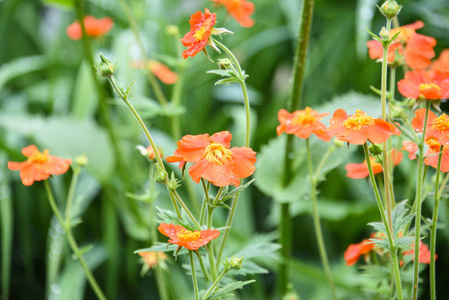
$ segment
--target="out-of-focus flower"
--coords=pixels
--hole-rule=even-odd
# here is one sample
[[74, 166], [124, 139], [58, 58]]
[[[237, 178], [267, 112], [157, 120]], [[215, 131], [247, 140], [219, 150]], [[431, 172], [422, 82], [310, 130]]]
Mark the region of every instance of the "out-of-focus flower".
[[[437, 139], [439, 143], [445, 145], [449, 145], [449, 116], [444, 113], [438, 117], [429, 109], [428, 117], [426, 133], [426, 139], [429, 137], [433, 137]], [[415, 111], [415, 118], [412, 120], [411, 125], [417, 132], [422, 133], [425, 121], [426, 109], [422, 108]]]
[[344, 258], [347, 266], [351, 266], [355, 264], [359, 259], [362, 255], [368, 255], [370, 251], [374, 250], [374, 243], [368, 239], [364, 239], [362, 242], [355, 244], [350, 244], [346, 250], [344, 254]]
[[253, 26], [254, 22], [250, 17], [254, 12], [255, 8], [254, 3], [250, 2], [246, 0], [210, 0], [220, 5], [224, 5], [229, 13], [241, 26], [245, 27], [249, 27]]
[[190, 250], [197, 250], [201, 247], [206, 245], [212, 240], [216, 238], [220, 235], [220, 231], [213, 229], [209, 229], [198, 231], [196, 230], [192, 232], [192, 231], [186, 229], [180, 225], [161, 223], [158, 228], [159, 232], [166, 236], [170, 238], [167, 242], [178, 245], [178, 249], [183, 246]]
[[142, 257], [143, 262], [145, 263], [148, 268], [151, 268], [157, 265], [158, 264], [158, 260], [161, 261], [165, 260], [167, 259], [167, 255], [163, 252], [159, 251], [146, 251], [144, 252], [139, 252], [138, 255]]
[[278, 113], [278, 119], [280, 124], [277, 128], [277, 134], [280, 135], [284, 132], [288, 134], [293, 134], [303, 139], [309, 138], [312, 133], [316, 134], [319, 138], [325, 141], [329, 141], [332, 137], [326, 130], [326, 126], [319, 121], [323, 117], [329, 115], [329, 113], [324, 113], [320, 114], [316, 111], [311, 109], [310, 107], [307, 107], [303, 110], [298, 110], [291, 113], [287, 112], [285, 109], [281, 109]]
[[339, 109], [335, 111], [333, 116], [330, 121], [330, 125], [326, 130], [331, 134], [335, 134], [337, 139], [353, 144], [363, 145], [368, 140], [373, 143], [383, 143], [392, 135], [399, 135], [400, 131], [392, 124], [385, 121], [380, 118], [376, 119], [367, 115], [364, 111], [357, 110], [355, 114], [348, 116], [344, 109]]
[[436, 72], [438, 71], [443, 72], [449, 72], [449, 49], [444, 49], [440, 54], [440, 55], [437, 59], [433, 61], [431, 67], [431, 71]]
[[[441, 145], [435, 137], [431, 137], [426, 139], [425, 143], [427, 143], [428, 149], [425, 155], [424, 162], [425, 164], [430, 166], [436, 169], [438, 166], [439, 154]], [[442, 149], [441, 172], [449, 172], [449, 146], [444, 145]], [[416, 154], [419, 150], [418, 146], [414, 143], [410, 141], [404, 141], [402, 149], [408, 151], [410, 159], [416, 159]]]
[[[84, 25], [86, 32], [87, 36], [92, 37], [99, 37], [104, 35], [111, 30], [114, 24], [113, 20], [109, 17], [105, 17], [100, 19], [96, 19], [95, 17], [89, 15], [84, 17]], [[73, 40], [80, 40], [82, 37], [82, 29], [80, 23], [76, 21], [67, 27], [66, 32], [69, 38]]]
[[[150, 160], [154, 160], [156, 159], [156, 155], [151, 145], [145, 148], [144, 146], [138, 145], [136, 147], [144, 157], [148, 158]], [[157, 146], [157, 149], [162, 158], [163, 158], [163, 154], [162, 149]]]
[[177, 82], [178, 78], [178, 74], [172, 71], [164, 64], [160, 62], [153, 60], [149, 60], [145, 61], [141, 60], [136, 60], [131, 63], [131, 67], [138, 69], [144, 69], [144, 68], [148, 69], [160, 80], [164, 83], [167, 84], [173, 84]]
[[[369, 176], [369, 172], [367, 163], [366, 158], [362, 163], [356, 164], [358, 163], [351, 163], [347, 164], [345, 168], [347, 172], [347, 177], [355, 179], [360, 179], [365, 178]], [[371, 163], [374, 175], [384, 172], [381, 163], [377, 162], [375, 158], [370, 156]], [[392, 149], [391, 154], [395, 166], [399, 164], [402, 161], [403, 155], [402, 151], [399, 151], [395, 149]]]
[[201, 177], [217, 186], [226, 186], [231, 184], [237, 186], [241, 183], [239, 179], [245, 178], [253, 174], [255, 169], [256, 154], [251, 148], [245, 147], [236, 147], [230, 148], [230, 142], [233, 136], [227, 131], [222, 131], [209, 136], [208, 134], [194, 135], [185, 135], [177, 144], [178, 147], [173, 156], [165, 158], [169, 162], [180, 162], [180, 167], [184, 166], [185, 162], [195, 163], [189, 168], [189, 174], [194, 182], [199, 183]]
[[8, 168], [11, 170], [20, 170], [20, 176], [23, 184], [27, 186], [33, 185], [34, 181], [39, 181], [47, 179], [51, 175], [59, 175], [65, 173], [69, 168], [71, 163], [71, 159], [65, 159], [50, 155], [48, 150], [46, 148], [42, 154], [35, 145], [30, 145], [22, 149], [23, 155], [29, 159], [23, 162], [8, 162]]
[[[427, 244], [425, 244], [421, 241], [420, 240], [419, 249], [419, 263], [428, 264], [430, 264], [430, 259], [431, 253]], [[414, 245], [413, 243], [413, 248], [403, 253], [404, 256], [409, 255], [413, 255], [412, 258], [413, 261], [414, 259]], [[435, 254], [435, 261], [437, 258], [437, 254]]]
[[413, 71], [410, 71], [406, 73], [404, 78], [398, 82], [398, 89], [401, 94], [405, 97], [416, 99], [423, 98], [429, 100], [438, 100], [449, 97], [449, 72], [442, 72], [431, 73], [431, 74], [424, 70], [417, 70]]
[[194, 14], [191, 15], [189, 22], [191, 26], [189, 32], [185, 34], [181, 41], [184, 46], [189, 48], [187, 50], [183, 51], [182, 55], [184, 59], [190, 56], [194, 56], [205, 48], [205, 47], [209, 42], [209, 38], [212, 32], [213, 27], [216, 21], [216, 14], [211, 12], [206, 8], [204, 13], [198, 11]]
[[[388, 53], [388, 62], [393, 63], [395, 59], [395, 52], [397, 49], [398, 55], [404, 55], [405, 63], [412, 69], [426, 69], [430, 64], [432, 58], [436, 55], [433, 49], [436, 45], [436, 40], [432, 37], [427, 36], [416, 33], [417, 30], [425, 26], [422, 21], [416, 21], [415, 23], [399, 27], [391, 30], [389, 35], [391, 39], [396, 33], [401, 32], [397, 38], [399, 41], [390, 45]], [[380, 41], [371, 40], [367, 42], [367, 44], [369, 51], [369, 55], [371, 59], [382, 59], [383, 55], [383, 47]]]

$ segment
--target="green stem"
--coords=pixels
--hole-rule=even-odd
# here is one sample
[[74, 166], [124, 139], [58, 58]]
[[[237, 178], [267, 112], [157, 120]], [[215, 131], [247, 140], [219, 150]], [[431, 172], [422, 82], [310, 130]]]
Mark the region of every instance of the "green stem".
[[226, 274], [227, 272], [228, 271], [224, 269], [213, 283], [206, 292], [202, 299], [202, 300], [206, 300], [209, 295], [213, 292], [219, 283], [223, 278]]
[[50, 205], [61, 226], [63, 227], [66, 233], [67, 239], [72, 250], [74, 254], [79, 260], [80, 264], [84, 271], [87, 279], [89, 283], [94, 291], [98, 299], [102, 300], [106, 299], [106, 298], [90, 270], [74, 238], [70, 227], [68, 227], [63, 218], [56, 204], [50, 185], [48, 180], [44, 180], [45, 188]]
[[176, 190], [173, 190], [171, 191], [179, 203], [185, 211], [195, 225], [196, 225], [199, 230], [201, 230], [201, 226], [200, 225], [196, 219], [190, 211], [179, 195]]
[[444, 189], [444, 188], [449, 180], [449, 174], [448, 172], [444, 179], [442, 183], [438, 192], [438, 198], [441, 198], [442, 193]]
[[215, 281], [217, 277], [217, 268], [215, 263], [215, 259], [213, 245], [212, 241], [206, 246], [205, 247], [208, 253], [209, 258], [209, 262], [211, 271], [211, 276], [213, 281], [214, 280]]
[[212, 206], [213, 206], [217, 205], [220, 197], [224, 189], [224, 187], [220, 187], [216, 195], [213, 204], [212, 202]]
[[423, 130], [422, 138], [418, 146], [420, 155], [419, 154], [418, 167], [417, 189], [416, 192], [416, 203], [415, 226], [415, 231], [414, 260], [412, 294], [412, 299], [416, 300], [418, 296], [419, 272], [419, 250], [420, 234], [421, 216], [422, 200], [422, 196], [424, 177], [424, 145], [425, 141], [428, 118], [429, 111], [430, 107], [430, 101], [426, 100], [426, 112]]
[[[229, 57], [237, 69], [238, 81], [242, 88], [246, 119], [245, 142], [245, 147], [249, 147], [250, 143], [250, 104], [245, 81], [245, 77], [241, 67], [238, 61], [233, 53], [224, 45], [220, 42], [213, 38], [213, 42], [225, 52]], [[225, 230], [222, 236], [218, 253], [217, 260], [217, 264], [220, 260], [223, 252], [224, 246], [227, 240], [235, 214], [236, 209], [238, 202], [240, 192], [238, 192], [233, 199], [231, 204], [231, 208], [225, 225]], [[240, 184], [242, 181], [240, 179]]]
[[172, 192], [170, 190], [169, 192], [170, 198], [172, 202], [172, 204], [176, 211], [177, 215], [181, 220], [182, 218], [182, 216], [178, 206], [176, 198]]
[[189, 250], [190, 262], [191, 264], [192, 278], [194, 289], [195, 295], [195, 299], [198, 300], [199, 300], [199, 294], [197, 281], [195, 269], [194, 264], [194, 260], [192, 250]]
[[71, 228], [71, 208], [74, 197], [75, 190], [79, 176], [80, 172], [80, 167], [76, 165], [73, 169], [73, 174], [68, 194], [67, 199], [65, 214], [65, 220], [67, 228]]
[[201, 267], [205, 278], [208, 281], [210, 281], [210, 275], [207, 271], [206, 269], [202, 258], [198, 251], [194, 252], [196, 253]]
[[306, 140], [307, 153], [308, 167], [309, 176], [310, 180], [310, 195], [313, 207], [313, 218], [316, 238], [322, 263], [326, 274], [331, 291], [333, 299], [338, 299], [332, 277], [331, 269], [330, 268], [324, 241], [320, 220], [317, 202], [316, 186], [316, 182], [317, 178], [314, 176], [313, 167], [312, 156], [310, 146], [310, 141], [308, 137]]
[[387, 217], [385, 213], [384, 208], [380, 194], [376, 183], [374, 173], [373, 173], [367, 142], [363, 146], [365, 156], [367, 163], [368, 168], [371, 182], [373, 188], [379, 211], [381, 215], [381, 218], [386, 230], [387, 236], [390, 246], [390, 250], [392, 265], [394, 272], [395, 281], [397, 292], [398, 300], [403, 300], [403, 296], [399, 265], [397, 254], [397, 250], [395, 246], [393, 237], [391, 233], [388, 229]]
[[395, 99], [396, 80], [396, 67], [390, 67], [390, 85], [389, 89], [390, 101], [394, 101]]
[[[297, 38], [292, 71], [293, 75], [293, 81], [292, 88], [288, 102], [288, 110], [291, 112], [297, 109], [301, 106], [305, 67], [311, 27], [314, 5], [314, 0], [304, 0], [302, 6], [301, 17], [299, 25], [299, 34]], [[291, 255], [291, 228], [290, 203], [281, 203], [281, 220], [279, 226], [279, 230], [281, 234], [280, 241], [282, 248], [281, 250], [282, 260], [279, 267], [278, 291], [281, 298], [286, 294], [289, 281], [289, 270], [288, 266]], [[283, 186], [286, 187], [290, 181], [292, 170], [291, 170], [294, 153], [294, 135], [288, 135], [286, 143], [284, 163]]]
[[444, 146], [441, 145], [438, 159], [438, 163], [436, 173], [435, 193], [434, 202], [434, 206], [432, 219], [432, 223], [430, 235], [430, 249], [431, 253], [430, 262], [430, 282], [431, 296], [431, 300], [436, 300], [436, 287], [435, 264], [436, 240], [437, 231], [438, 211], [440, 199], [439, 198], [439, 183], [441, 167], [441, 163], [443, 154], [443, 150]]
[[[383, 168], [385, 171], [383, 172], [384, 182], [384, 197], [386, 204], [388, 221], [388, 225], [387, 230], [389, 230], [391, 234], [393, 233], [392, 214], [392, 209], [390, 187], [390, 173], [388, 144], [386, 140], [383, 144]], [[387, 91], [387, 78], [388, 56], [388, 50], [391, 42], [386, 42], [383, 46], [382, 73], [381, 71], [381, 97], [382, 119], [387, 121], [386, 115], [387, 99], [386, 95]], [[386, 26], [387, 36], [389, 36], [391, 24], [391, 19], [387, 18], [387, 22]]]

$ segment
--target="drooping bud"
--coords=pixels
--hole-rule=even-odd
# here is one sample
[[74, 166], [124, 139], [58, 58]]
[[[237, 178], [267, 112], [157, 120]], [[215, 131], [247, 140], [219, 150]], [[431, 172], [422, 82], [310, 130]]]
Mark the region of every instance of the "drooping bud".
[[374, 156], [378, 155], [382, 153], [382, 149], [379, 145], [375, 144], [371, 144], [369, 147], [369, 151], [372, 156]]
[[387, 19], [391, 19], [398, 15], [399, 13], [402, 8], [402, 6], [397, 4], [397, 2], [393, 0], [388, 0], [384, 2], [380, 8], [380, 11]]
[[116, 64], [112, 63], [111, 61], [107, 59], [100, 53], [101, 62], [100, 63], [97, 67], [98, 72], [100, 76], [107, 78], [110, 78], [116, 71]]

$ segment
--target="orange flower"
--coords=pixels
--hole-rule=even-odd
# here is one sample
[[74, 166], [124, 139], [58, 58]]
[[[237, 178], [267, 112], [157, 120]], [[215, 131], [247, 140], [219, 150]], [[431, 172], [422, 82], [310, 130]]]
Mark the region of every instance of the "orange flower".
[[[427, 126], [426, 133], [426, 138], [433, 137], [437, 139], [439, 143], [445, 145], [449, 145], [449, 116], [444, 113], [438, 117], [429, 109]], [[422, 108], [415, 111], [415, 117], [411, 123], [415, 131], [422, 133], [425, 121], [426, 108]]]
[[365, 239], [361, 242], [356, 244], [350, 244], [344, 254], [344, 258], [347, 266], [351, 266], [355, 264], [359, 259], [361, 255], [366, 255], [371, 251], [373, 250], [375, 245], [369, 239]]
[[309, 138], [312, 133], [316, 134], [319, 138], [325, 141], [329, 141], [332, 137], [329, 133], [326, 132], [326, 126], [319, 121], [322, 117], [327, 116], [329, 113], [320, 114], [316, 111], [311, 109], [310, 107], [306, 107], [305, 110], [298, 110], [292, 113], [287, 112], [285, 109], [281, 109], [278, 113], [278, 119], [281, 124], [277, 128], [277, 134], [280, 135], [284, 132], [288, 134], [294, 134], [300, 138], [305, 139]]
[[[347, 164], [345, 168], [347, 172], [347, 177], [355, 179], [360, 179], [365, 178], [369, 176], [369, 172], [366, 159], [362, 163], [356, 164], [358, 163], [351, 163]], [[370, 157], [370, 158], [374, 176], [376, 174], [383, 173], [383, 169], [381, 163], [377, 162], [374, 157]], [[396, 166], [402, 161], [403, 155], [402, 151], [397, 151], [396, 149], [392, 149], [391, 154], [394, 160], [394, 165]]]
[[216, 13], [211, 13], [206, 7], [204, 15], [201, 11], [197, 11], [194, 15], [193, 13], [189, 22], [191, 26], [189, 32], [185, 34], [181, 41], [184, 46], [189, 48], [187, 50], [183, 51], [182, 55], [185, 60], [189, 56], [193, 57], [198, 53], [205, 48], [205, 47], [209, 42], [209, 38], [212, 32], [213, 27], [216, 21]]
[[[438, 163], [440, 148], [441, 144], [434, 137], [426, 138], [426, 142], [428, 149], [425, 155], [424, 163], [436, 169], [438, 167]], [[416, 154], [419, 150], [418, 146], [414, 143], [410, 141], [404, 141], [402, 149], [408, 151], [410, 159], [416, 159]], [[443, 152], [441, 163], [441, 172], [449, 172], [449, 146], [444, 145], [442, 150]]]
[[[421, 21], [416, 21], [415, 23], [399, 27], [391, 30], [390, 34], [390, 38], [398, 32], [401, 32], [397, 38], [399, 41], [390, 45], [388, 55], [388, 62], [393, 63], [395, 56], [396, 49], [400, 55], [404, 55], [405, 63], [412, 69], [426, 69], [430, 64], [432, 58], [436, 55], [433, 49], [436, 45], [436, 41], [434, 38], [416, 33], [416, 30], [424, 27], [424, 23]], [[369, 55], [371, 59], [382, 59], [383, 55], [383, 48], [381, 42], [374, 40], [367, 41], [367, 46], [369, 50]]]
[[35, 145], [30, 145], [22, 149], [23, 155], [29, 159], [23, 162], [8, 162], [8, 168], [11, 170], [20, 170], [20, 176], [24, 185], [28, 186], [32, 185], [36, 181], [46, 180], [50, 175], [59, 175], [65, 173], [68, 169], [72, 161], [69, 159], [64, 159], [54, 156], [49, 155], [49, 152], [46, 148], [42, 154]]
[[165, 260], [167, 259], [167, 255], [163, 252], [159, 251], [147, 251], [143, 252], [140, 252], [138, 253], [142, 258], [144, 262], [148, 267], [149, 268], [151, 268], [157, 265], [159, 259], [160, 261]]
[[229, 13], [241, 26], [245, 27], [249, 27], [253, 26], [254, 22], [250, 17], [254, 12], [255, 8], [254, 3], [243, 0], [210, 0], [220, 5], [224, 5]]
[[168, 162], [180, 162], [180, 167], [184, 166], [185, 162], [195, 163], [189, 168], [189, 174], [194, 182], [199, 183], [201, 177], [217, 186], [226, 186], [232, 184], [238, 187], [240, 183], [239, 179], [252, 175], [255, 169], [254, 163], [256, 162], [255, 153], [251, 148], [245, 147], [236, 147], [230, 148], [230, 142], [233, 136], [227, 131], [222, 131], [209, 136], [208, 134], [194, 135], [188, 135], [183, 137], [177, 144], [178, 147], [173, 156], [166, 158]]
[[[419, 252], [419, 263], [428, 264], [430, 264], [430, 258], [431, 254], [428, 245], [427, 245], [420, 241]], [[404, 252], [403, 255], [413, 255], [412, 260], [414, 260], [414, 245], [413, 243], [413, 248], [410, 250]], [[435, 254], [435, 261], [437, 258], [437, 254]]]
[[216, 238], [220, 235], [220, 231], [210, 229], [198, 231], [196, 230], [193, 232], [184, 228], [183, 226], [171, 224], [161, 223], [158, 228], [159, 232], [166, 236], [170, 238], [167, 242], [178, 245], [178, 249], [183, 246], [190, 250], [197, 250], [201, 247], [206, 245], [212, 240]]
[[[96, 19], [95, 17], [89, 15], [84, 17], [84, 24], [87, 36], [92, 37], [99, 37], [104, 35], [111, 30], [114, 24], [113, 20], [109, 17], [105, 17], [100, 19]], [[66, 32], [70, 39], [75, 40], [80, 40], [82, 37], [82, 29], [79, 21], [76, 21], [67, 27]]]
[[444, 49], [440, 54], [439, 58], [433, 61], [431, 68], [431, 71], [436, 72], [436, 71], [445, 72], [449, 72], [449, 49]]
[[398, 89], [401, 94], [405, 97], [416, 99], [420, 98], [424, 98], [430, 100], [437, 100], [449, 97], [449, 72], [437, 72], [431, 74], [424, 70], [417, 70], [413, 71], [410, 71], [405, 74], [405, 78], [398, 82]]
[[378, 119], [368, 116], [364, 111], [357, 110], [355, 114], [348, 116], [346, 112], [342, 109], [339, 109], [335, 111], [333, 116], [330, 121], [330, 126], [326, 130], [331, 134], [335, 134], [337, 139], [353, 144], [363, 145], [368, 140], [372, 143], [383, 143], [392, 135], [399, 135], [400, 131], [393, 125], [379, 118]]
[[131, 65], [134, 68], [140, 69], [147, 68], [160, 80], [164, 83], [167, 84], [173, 84], [177, 82], [178, 78], [178, 74], [170, 70], [167, 66], [160, 62], [154, 60], [142, 61], [137, 60], [132, 62]]

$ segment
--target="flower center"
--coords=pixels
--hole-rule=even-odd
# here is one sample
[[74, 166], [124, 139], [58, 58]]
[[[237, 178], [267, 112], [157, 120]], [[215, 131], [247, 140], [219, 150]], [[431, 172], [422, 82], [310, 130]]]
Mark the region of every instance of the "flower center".
[[226, 149], [223, 145], [215, 143], [213, 143], [208, 146], [207, 147], [203, 156], [205, 159], [214, 164], [221, 165], [226, 164], [232, 157], [232, 152], [228, 149]]
[[441, 144], [435, 139], [433, 138], [429, 138], [431, 139], [426, 140], [426, 143], [433, 152], [438, 152], [440, 148]]
[[441, 132], [449, 130], [449, 116], [444, 113], [443, 113], [440, 117], [436, 118], [432, 123], [431, 129], [435, 129]]
[[28, 159], [29, 162], [37, 164], [42, 164], [48, 161], [48, 157], [49, 151], [46, 149], [45, 148], [44, 153], [42, 153], [38, 151], [34, 152]]
[[197, 41], [199, 41], [203, 39], [207, 29], [205, 28], [207, 27], [203, 26], [198, 30], [197, 30], [193, 36], [196, 40]]
[[351, 115], [348, 119], [344, 121], [343, 125], [348, 129], [350, 129], [355, 130], [353, 131], [359, 130], [364, 126], [370, 126], [374, 125], [374, 118], [369, 116], [364, 112], [359, 110], [357, 110], [355, 114]]
[[425, 84], [420, 84], [419, 89], [420, 94], [424, 94], [424, 93], [432, 91], [439, 92], [441, 91], [441, 88], [437, 85], [433, 83], [423, 83]]
[[177, 235], [182, 241], [187, 242], [195, 241], [201, 238], [201, 234], [199, 231], [193, 232], [189, 230], [181, 230], [181, 231], [177, 233]]
[[305, 108], [307, 109], [296, 112], [295, 111], [295, 116], [292, 121], [292, 125], [310, 125], [317, 121], [316, 117], [311, 113], [312, 111], [313, 110], [309, 107], [307, 107]]

